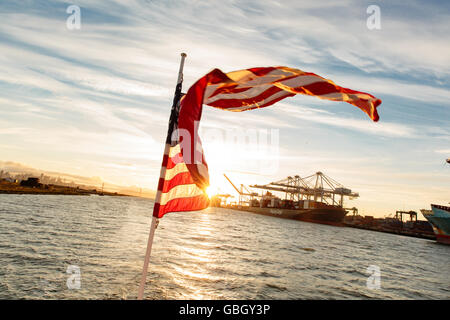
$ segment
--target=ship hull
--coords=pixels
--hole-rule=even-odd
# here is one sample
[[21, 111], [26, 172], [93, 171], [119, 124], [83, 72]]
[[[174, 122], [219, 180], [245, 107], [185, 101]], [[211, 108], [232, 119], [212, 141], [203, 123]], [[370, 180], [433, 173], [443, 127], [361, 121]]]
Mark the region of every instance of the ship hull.
[[429, 221], [433, 228], [434, 234], [435, 232], [437, 242], [445, 244], [450, 244], [450, 207], [440, 206], [431, 204], [432, 212], [433, 213], [423, 214], [425, 218]]
[[253, 213], [276, 217], [280, 218], [291, 219], [301, 221], [331, 225], [338, 226], [343, 226], [343, 219], [348, 212], [341, 208], [326, 208], [304, 209], [296, 209], [298, 210], [291, 209], [271, 208], [249, 207], [236, 208], [236, 209]]
[[445, 244], [450, 245], [450, 236], [448, 235], [440, 235], [436, 234], [436, 238], [437, 242]]

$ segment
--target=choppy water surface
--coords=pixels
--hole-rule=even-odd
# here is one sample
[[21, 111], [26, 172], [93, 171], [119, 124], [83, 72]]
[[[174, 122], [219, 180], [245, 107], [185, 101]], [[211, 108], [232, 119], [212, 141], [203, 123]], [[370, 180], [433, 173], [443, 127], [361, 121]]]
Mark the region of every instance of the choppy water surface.
[[[281, 219], [224, 209], [210, 208], [202, 212], [168, 214], [161, 220], [155, 236], [146, 292], [146, 297], [152, 299], [362, 299], [372, 298], [393, 299], [450, 299], [450, 246], [441, 245], [432, 241], [348, 228], [342, 228]], [[151, 200], [134, 198], [33, 195], [0, 195], [0, 299], [131, 299], [136, 298], [151, 218], [153, 204]], [[365, 284], [369, 275], [366, 270], [372, 264], [381, 269], [381, 290], [369, 290]], [[68, 289], [66, 281], [71, 276], [65, 272], [69, 265], [77, 265], [81, 271], [81, 289]]]

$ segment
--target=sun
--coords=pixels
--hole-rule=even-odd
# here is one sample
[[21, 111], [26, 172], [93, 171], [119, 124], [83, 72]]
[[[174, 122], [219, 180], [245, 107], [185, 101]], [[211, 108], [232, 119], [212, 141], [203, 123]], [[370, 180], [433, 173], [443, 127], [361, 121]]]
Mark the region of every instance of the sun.
[[215, 186], [210, 185], [210, 186], [207, 187], [206, 190], [205, 190], [209, 198], [210, 198], [217, 194], [218, 192], [218, 188]]

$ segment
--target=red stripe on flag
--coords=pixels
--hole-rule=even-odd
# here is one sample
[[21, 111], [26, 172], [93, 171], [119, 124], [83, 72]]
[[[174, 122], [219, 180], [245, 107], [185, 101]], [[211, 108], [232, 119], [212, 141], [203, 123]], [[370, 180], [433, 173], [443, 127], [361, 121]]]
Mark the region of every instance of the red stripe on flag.
[[159, 204], [155, 204], [155, 206], [158, 206], [158, 214], [154, 216], [160, 218], [167, 213], [171, 212], [175, 212], [192, 211], [201, 210], [209, 206], [209, 198], [205, 195], [198, 196], [185, 198], [179, 198], [171, 200], [161, 207]]
[[271, 72], [277, 69], [276, 67], [257, 67], [255, 68], [251, 68], [247, 69], [257, 76], [261, 77], [266, 75]]
[[180, 153], [179, 153], [174, 156], [170, 158], [168, 158], [167, 163], [167, 169], [172, 169], [174, 167], [178, 164], [183, 162], [182, 154]]
[[245, 87], [247, 88], [237, 88], [238, 84], [233, 84], [228, 86], [226, 85], [224, 85], [217, 88], [208, 98], [210, 98], [220, 94], [222, 94], [229, 93], [227, 94], [234, 93], [239, 93], [244, 92], [252, 88]]
[[194, 182], [189, 172], [183, 172], [176, 175], [171, 179], [170, 180], [166, 180], [163, 186], [161, 191], [164, 193], [168, 192], [173, 188], [179, 185], [194, 184]]

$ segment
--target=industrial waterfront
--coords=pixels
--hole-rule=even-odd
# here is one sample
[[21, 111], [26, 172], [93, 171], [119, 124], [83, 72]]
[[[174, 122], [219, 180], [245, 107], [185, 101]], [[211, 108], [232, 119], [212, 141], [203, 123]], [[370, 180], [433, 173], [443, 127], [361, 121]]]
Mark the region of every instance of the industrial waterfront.
[[[238, 188], [225, 173], [224, 176], [238, 194], [237, 201], [229, 201], [234, 198], [231, 194], [217, 194], [211, 198], [211, 206], [219, 207], [275, 217], [343, 227], [344, 226], [355, 228], [434, 240], [447, 243], [447, 231], [439, 229], [434, 223], [418, 219], [418, 213], [414, 211], [397, 210], [391, 217], [378, 218], [371, 216], [362, 216], [358, 214], [358, 207], [345, 207], [344, 199], [354, 199], [359, 197], [359, 193], [353, 191], [319, 171], [303, 178], [299, 175], [289, 176], [285, 179], [262, 185], [254, 185], [246, 186], [242, 184]], [[431, 210], [422, 209], [421, 212], [428, 221]], [[257, 190], [264, 190], [258, 194]]]
[[[444, 232], [436, 232], [436, 228], [430, 222], [418, 219], [419, 213], [411, 210], [407, 211], [397, 210], [393, 216], [384, 218], [359, 215], [357, 207], [345, 207], [344, 199], [354, 199], [359, 197], [359, 193], [353, 191], [321, 172], [317, 172], [304, 178], [298, 175], [264, 185], [236, 186], [225, 173], [224, 176], [237, 193], [237, 197], [227, 194], [217, 194], [212, 196], [210, 204], [213, 207], [218, 207], [276, 217], [315, 223], [349, 227], [433, 240], [437, 239], [436, 234], [444, 234]], [[40, 183], [40, 178], [24, 175], [24, 180], [0, 179], [0, 194], [72, 195], [92, 195], [127, 196], [127, 194], [105, 191], [102, 186], [100, 190], [86, 186], [47, 184]], [[427, 218], [431, 210], [424, 209], [420, 212]], [[442, 235], [445, 240], [446, 244], [448, 236]], [[257, 190], [264, 190], [258, 194]], [[237, 201], [230, 201], [230, 199], [237, 199]]]

